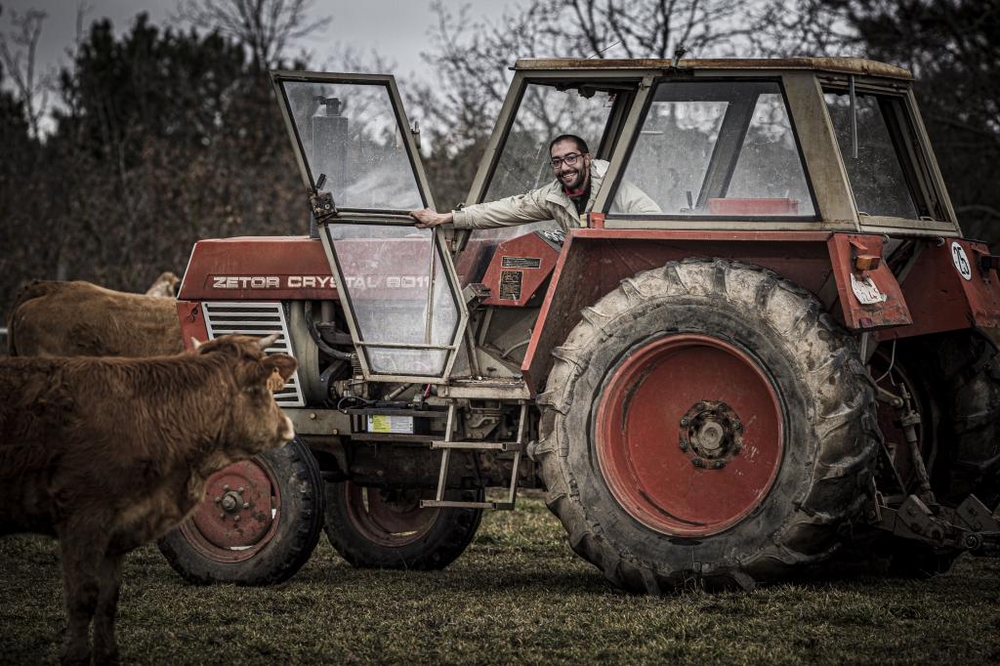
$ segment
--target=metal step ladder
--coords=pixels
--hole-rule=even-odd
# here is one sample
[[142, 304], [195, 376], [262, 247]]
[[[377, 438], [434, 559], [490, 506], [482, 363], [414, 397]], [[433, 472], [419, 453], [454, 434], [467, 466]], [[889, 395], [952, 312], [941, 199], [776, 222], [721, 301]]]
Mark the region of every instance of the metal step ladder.
[[[513, 442], [489, 442], [455, 441], [452, 438], [456, 415], [456, 402], [449, 404], [445, 440], [431, 442], [431, 449], [440, 449], [442, 453], [436, 496], [434, 500], [420, 500], [421, 508], [473, 508], [503, 510], [511, 510], [515, 508], [516, 494], [519, 465], [527, 443], [525, 442], [528, 414], [528, 402], [521, 399], [517, 431], [517, 440]], [[486, 501], [482, 502], [450, 501], [444, 499], [447, 483], [450, 455], [453, 450], [478, 451], [490, 450], [514, 453], [512, 472], [507, 501]]]

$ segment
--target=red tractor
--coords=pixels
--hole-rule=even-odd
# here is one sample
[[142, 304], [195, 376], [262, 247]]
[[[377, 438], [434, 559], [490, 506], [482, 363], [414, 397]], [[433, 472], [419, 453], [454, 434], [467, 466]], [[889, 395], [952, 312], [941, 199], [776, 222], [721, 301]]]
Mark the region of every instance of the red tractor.
[[[624, 588], [653, 592], [688, 584], [743, 587], [784, 577], [859, 545], [903, 572], [929, 574], [945, 570], [960, 553], [996, 554], [1000, 543], [1000, 442], [996, 432], [1000, 407], [1000, 260], [982, 243], [963, 239], [912, 94], [910, 74], [899, 68], [863, 59], [772, 60], [521, 60], [467, 200], [468, 204], [522, 194], [552, 180], [547, 141], [563, 131], [581, 135], [608, 165], [594, 204], [568, 232], [552, 221], [473, 231], [416, 228], [406, 211], [434, 206], [411, 129], [391, 76], [281, 72], [272, 74], [315, 223], [309, 236], [205, 240], [196, 244], [180, 290], [179, 311], [186, 340], [230, 333], [282, 333], [278, 349], [298, 358], [298, 374], [279, 397], [300, 438], [281, 452], [223, 471], [212, 480], [204, 508], [160, 545], [174, 566], [191, 580], [263, 583], [286, 579], [306, 561], [323, 527], [340, 555], [356, 566], [434, 569], [451, 563], [473, 539], [484, 509], [512, 509], [518, 488], [545, 488], [547, 504], [565, 525], [572, 548]], [[660, 212], [624, 211], [615, 197], [625, 182], [648, 195]]]

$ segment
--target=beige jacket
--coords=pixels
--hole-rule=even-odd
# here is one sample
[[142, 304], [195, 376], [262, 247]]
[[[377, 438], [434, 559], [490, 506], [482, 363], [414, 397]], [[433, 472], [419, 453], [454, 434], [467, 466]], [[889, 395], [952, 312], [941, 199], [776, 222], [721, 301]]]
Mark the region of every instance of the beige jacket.
[[[521, 194], [494, 201], [471, 205], [453, 212], [453, 226], [459, 229], [485, 228], [510, 226], [531, 222], [553, 219], [565, 230], [585, 226], [574, 204], [566, 194], [558, 180], [554, 180], [546, 186]], [[636, 186], [623, 180], [615, 198], [615, 205], [624, 212], [641, 213], [660, 213], [660, 208], [652, 199]], [[591, 163], [591, 192], [585, 210], [591, 210], [608, 168], [608, 161], [594, 159]]]

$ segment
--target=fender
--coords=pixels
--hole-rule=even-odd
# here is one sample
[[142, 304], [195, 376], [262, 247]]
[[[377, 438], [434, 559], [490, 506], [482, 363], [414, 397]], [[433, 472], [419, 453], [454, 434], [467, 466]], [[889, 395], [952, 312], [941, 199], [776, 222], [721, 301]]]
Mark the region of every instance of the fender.
[[[692, 257], [720, 257], [766, 267], [816, 295], [830, 313], [848, 329], [859, 332], [872, 331], [878, 340], [966, 328], [1000, 326], [1000, 279], [991, 262], [977, 259], [989, 253], [981, 244], [949, 239], [939, 246], [937, 238], [917, 242], [922, 251], [900, 285], [887, 262], [882, 261], [882, 236], [873, 234], [788, 231], [739, 232], [585, 228], [569, 232], [531, 337], [521, 370], [532, 393], [540, 390], [551, 367], [551, 356], [581, 318], [581, 312], [618, 286], [620, 280], [671, 261]], [[972, 279], [965, 279], [952, 261], [951, 246], [957, 243], [970, 258]], [[864, 283], [870, 279], [876, 289], [878, 298], [869, 298], [862, 286], [856, 292], [850, 279]], [[943, 283], [949, 287], [944, 304], [936, 286]]]

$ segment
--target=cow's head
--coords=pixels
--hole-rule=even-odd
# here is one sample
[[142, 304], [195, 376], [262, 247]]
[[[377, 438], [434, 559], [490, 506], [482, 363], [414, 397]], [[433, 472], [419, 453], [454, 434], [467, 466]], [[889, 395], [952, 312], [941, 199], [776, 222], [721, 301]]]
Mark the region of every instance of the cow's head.
[[234, 460], [250, 457], [264, 451], [282, 446], [295, 436], [292, 423], [275, 402], [273, 392], [280, 389], [296, 370], [296, 360], [289, 355], [278, 353], [268, 355], [263, 351], [278, 339], [279, 333], [261, 339], [238, 335], [222, 336], [205, 344], [194, 341], [195, 353], [222, 359], [234, 380], [227, 394], [219, 397], [228, 401], [227, 407], [228, 421], [223, 430], [222, 437], [227, 454]]

